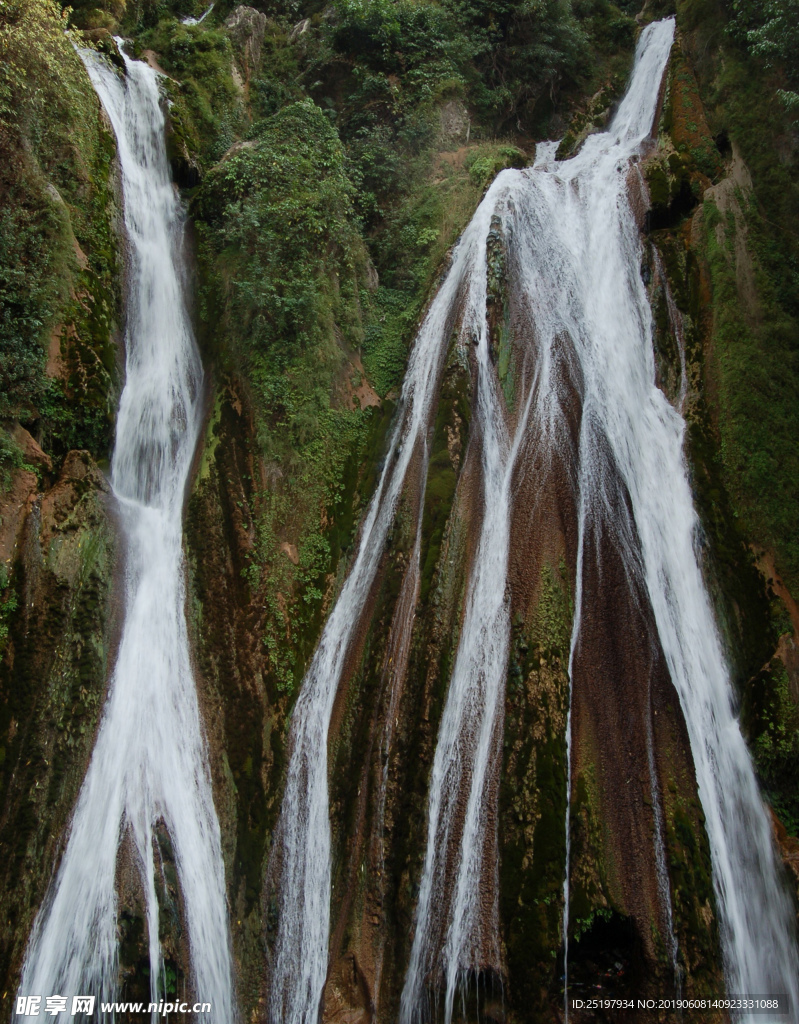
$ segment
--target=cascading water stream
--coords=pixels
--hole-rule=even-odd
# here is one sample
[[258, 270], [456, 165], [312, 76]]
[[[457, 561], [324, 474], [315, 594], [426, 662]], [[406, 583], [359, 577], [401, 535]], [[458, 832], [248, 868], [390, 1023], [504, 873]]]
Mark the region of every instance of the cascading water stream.
[[[444, 709], [430, 782], [427, 847], [416, 913], [415, 934], [401, 1002], [401, 1024], [414, 1024], [435, 1015], [425, 992], [445, 984], [444, 1021], [451, 1022], [455, 992], [467, 974], [486, 967], [486, 950], [498, 946], [495, 915], [481, 900], [481, 888], [490, 887], [484, 853], [491, 845], [488, 781], [497, 768], [509, 631], [506, 589], [512, 470], [525, 429], [548, 451], [557, 440], [563, 416], [559, 396], [546, 393], [559, 339], [567, 338], [579, 368], [582, 411], [576, 476], [578, 531], [576, 603], [569, 676], [584, 620], [582, 579], [597, 553], [584, 549], [588, 522], [610, 530], [631, 578], [640, 580], [650, 599], [659, 641], [686, 720], [711, 849], [728, 989], [732, 992], [787, 993], [796, 1007], [798, 964], [790, 902], [783, 888], [766, 814], [734, 712], [729, 676], [696, 551], [697, 525], [683, 452], [684, 422], [655, 384], [652, 315], [640, 274], [641, 238], [627, 193], [629, 168], [651, 131], [674, 32], [673, 19], [648, 26], [641, 34], [629, 88], [608, 130], [588, 138], [578, 156], [559, 164], [555, 144], [543, 144], [533, 170], [500, 174], [481, 204], [462, 244], [483, 247], [475, 253], [464, 330], [476, 333], [478, 409], [485, 505], [480, 539], [469, 581], [461, 639]], [[495, 374], [487, 355], [485, 241], [491, 215], [499, 215], [515, 260], [535, 335], [536, 370], [512, 442]], [[677, 963], [667, 879], [658, 877], [667, 946]], [[655, 810], [654, 862], [665, 868], [662, 808]], [[608, 474], [612, 466], [630, 497], [632, 520], [627, 519]], [[567, 953], [570, 796], [567, 805], [567, 874], [565, 883], [564, 942]], [[649, 766], [652, 792], [660, 800], [653, 753]], [[570, 694], [567, 743], [569, 780], [572, 768]], [[687, 383], [683, 370], [680, 403]]]
[[213, 802], [207, 752], [191, 667], [186, 622], [181, 516], [185, 489], [200, 424], [199, 406], [202, 372], [180, 279], [183, 215], [169, 172], [156, 71], [125, 56], [126, 76], [121, 78], [100, 56], [86, 50], [80, 54], [113, 125], [118, 144], [129, 251], [129, 287], [126, 335], [126, 380], [120, 403], [112, 476], [125, 542], [125, 610], [120, 644], [95, 747], [77, 804], [60, 868], [36, 920], [25, 959], [20, 994], [68, 996], [93, 994], [102, 1002], [116, 998], [118, 985], [117, 900], [115, 884], [119, 843], [127, 835], [142, 880], [149, 937], [151, 1000], [163, 997], [154, 857], [154, 828], [162, 821], [172, 840], [189, 942], [194, 996], [213, 1007], [205, 1019], [227, 1024], [235, 1020], [230, 939], [220, 832]]
[[[414, 939], [401, 1000], [400, 1024], [426, 1019], [430, 1011], [425, 998], [425, 983], [431, 972], [441, 971], [446, 981], [444, 1018], [450, 1024], [457, 991], [468, 973], [481, 967], [488, 951], [491, 962], [499, 963], [497, 885], [489, 885], [491, 908], [487, 915], [480, 888], [487, 873], [496, 873], [496, 834], [488, 835], [491, 810], [486, 799], [486, 786], [499, 770], [505, 676], [510, 638], [510, 609], [506, 592], [510, 534], [511, 482], [519, 448], [535, 397], [541, 390], [533, 383], [512, 437], [509, 433], [504, 403], [489, 351], [489, 335], [486, 318], [486, 240], [492, 217], [508, 200], [509, 183], [504, 177], [493, 184], [470, 226], [480, 228], [468, 241], [477, 250], [460, 337], [475, 344], [477, 360], [477, 419], [480, 431], [484, 492], [484, 511], [479, 542], [469, 581], [463, 627], [438, 736], [430, 782], [426, 853], [416, 913]], [[448, 880], [448, 846], [462, 812], [462, 832], [443, 950], [436, 948], [435, 931]], [[494, 865], [485, 863], [488, 850]]]
[[[456, 992], [470, 971], [481, 969], [486, 944], [494, 947], [493, 964], [499, 963], [496, 909], [487, 923], [480, 896], [485, 877], [486, 831], [491, 814], [486, 805], [488, 779], [498, 768], [510, 628], [510, 611], [506, 593], [513, 473], [531, 413], [544, 437], [553, 438], [558, 412], [557, 402], [547, 386], [551, 354], [558, 327], [571, 326], [550, 293], [542, 297], [535, 275], [523, 282], [534, 317], [550, 311], [549, 324], [536, 325], [540, 349], [536, 373], [511, 439], [508, 434], [504, 404], [488, 351], [486, 319], [485, 229], [480, 270], [470, 281], [470, 309], [463, 326], [477, 333], [478, 390], [477, 413], [481, 434], [485, 510], [477, 552], [470, 577], [462, 635], [444, 709], [430, 782], [427, 845], [416, 915], [414, 939], [401, 1002], [400, 1024], [426, 1020], [431, 1012], [424, 995], [426, 981], [439, 969], [446, 979], [444, 1021], [451, 1022]], [[513, 245], [530, 246], [524, 234], [531, 224], [514, 212], [527, 204], [534, 175], [505, 173], [495, 181], [474, 220], [486, 223], [491, 214], [501, 214]], [[444, 949], [435, 949], [435, 926], [450, 872], [454, 873]], [[456, 869], [449, 867], [448, 848], [451, 835], [461, 813], [463, 817]], [[552, 145], [541, 147], [544, 163], [555, 150]], [[498, 890], [489, 884], [495, 905]], [[469, 794], [463, 809], [463, 790]], [[493, 935], [483, 936], [486, 925]], [[529, 255], [535, 260], [535, 245]]]

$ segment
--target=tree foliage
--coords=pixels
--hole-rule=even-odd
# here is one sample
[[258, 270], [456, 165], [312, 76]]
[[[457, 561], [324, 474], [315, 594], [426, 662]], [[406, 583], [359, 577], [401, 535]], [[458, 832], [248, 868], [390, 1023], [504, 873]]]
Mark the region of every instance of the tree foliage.
[[587, 41], [566, 0], [445, 0], [441, 5], [400, 0], [334, 0], [338, 19], [333, 32], [334, 47], [351, 58], [356, 66], [387, 76], [401, 76], [402, 89], [416, 99], [432, 95], [435, 87], [444, 82], [469, 84], [476, 105], [487, 114], [507, 119], [524, 103], [533, 100], [562, 79], [579, 77], [589, 59]]
[[795, 119], [799, 121], [799, 0], [733, 0], [732, 34], [747, 45], [751, 54], [762, 61], [767, 68], [781, 72], [785, 76], [787, 88], [778, 88], [777, 95]]

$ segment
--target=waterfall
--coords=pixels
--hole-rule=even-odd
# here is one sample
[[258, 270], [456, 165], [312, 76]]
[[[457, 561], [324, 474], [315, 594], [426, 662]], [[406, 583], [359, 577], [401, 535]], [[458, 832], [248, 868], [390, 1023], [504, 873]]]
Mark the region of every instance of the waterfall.
[[[630, 565], [640, 556], [660, 642], [686, 721], [710, 846], [728, 991], [736, 993], [788, 993], [795, 1008], [799, 994], [799, 966], [790, 901], [782, 885], [767, 815], [735, 713], [729, 674], [710, 602], [703, 581], [696, 538], [698, 529], [683, 451], [685, 423], [655, 384], [652, 316], [640, 275], [641, 241], [625, 188], [627, 164], [651, 128], [659, 83], [672, 40], [673, 20], [650, 25], [641, 35], [631, 85], [608, 132], [590, 137], [578, 156], [564, 163], [551, 163], [536, 178], [541, 223], [550, 227], [537, 242], [539, 255], [534, 272], [564, 296], [585, 383], [581, 444], [581, 531], [588, 515], [619, 521], [620, 513], [608, 506], [599, 452], [607, 444], [629, 493], [641, 554], [631, 550], [628, 533], [619, 522], [616, 538]], [[554, 334], [561, 323], [546, 327]]]
[[207, 751], [190, 661], [186, 621], [181, 517], [185, 488], [199, 431], [202, 372], [181, 284], [183, 213], [170, 177], [156, 71], [125, 56], [126, 76], [121, 77], [93, 51], [80, 53], [117, 136], [129, 249], [125, 385], [121, 396], [111, 482], [119, 507], [124, 546], [124, 615], [120, 643], [95, 747], [73, 816], [62, 861], [35, 923], [24, 963], [20, 993], [68, 996], [92, 994], [104, 1001], [116, 998], [118, 965], [116, 872], [119, 843], [127, 836], [138, 868], [146, 907], [152, 1001], [164, 998], [154, 855], [154, 829], [162, 821], [173, 845], [190, 951], [193, 994], [213, 1006], [208, 1020], [229, 1024], [235, 1019], [230, 941], [220, 831], [213, 802]]
[[[797, 1006], [799, 968], [790, 901], [782, 885], [767, 816], [735, 714], [728, 670], [701, 570], [694, 510], [683, 451], [684, 421], [655, 384], [652, 316], [640, 272], [642, 245], [628, 194], [628, 172], [651, 131], [675, 25], [670, 19], [648, 26], [640, 36], [630, 85], [607, 131], [589, 137], [576, 157], [561, 163], [555, 159], [556, 144], [542, 144], [533, 169], [503, 172], [493, 183], [460, 245], [475, 247], [464, 330], [474, 335], [477, 361], [477, 436], [480, 442], [485, 503], [478, 547], [470, 572], [461, 639], [443, 713], [430, 782], [427, 841], [411, 954], [401, 1000], [401, 1024], [430, 1019], [437, 1011], [427, 1004], [426, 989], [445, 987], [443, 1020], [451, 1022], [456, 991], [470, 974], [499, 964], [495, 880], [491, 878], [496, 816], [490, 782], [498, 768], [510, 623], [506, 586], [513, 471], [526, 430], [547, 454], [561, 435], [564, 416], [552, 367], [566, 338], [580, 371], [582, 412], [576, 470], [578, 537], [576, 596], [569, 675], [590, 610], [583, 607], [583, 573], [597, 568], [598, 552], [586, 542], [590, 526], [609, 530], [631, 580], [639, 582], [651, 603], [657, 635], [687, 726], [710, 845], [728, 991], [736, 993], [787, 993]], [[488, 351], [485, 307], [487, 231], [492, 215], [499, 217], [519, 275], [518, 288], [530, 319], [535, 348], [535, 371], [516, 423], [505, 407]], [[666, 932], [670, 934], [672, 913], [664, 863], [662, 808], [654, 809], [654, 856]], [[570, 695], [567, 744], [569, 779], [573, 763]], [[564, 933], [568, 930], [568, 803]], [[651, 791], [660, 803], [653, 755], [650, 761]], [[630, 509], [620, 507], [619, 480], [629, 496]], [[666, 933], [664, 941], [676, 965], [674, 936]], [[683, 371], [679, 401], [682, 406], [687, 375]]]

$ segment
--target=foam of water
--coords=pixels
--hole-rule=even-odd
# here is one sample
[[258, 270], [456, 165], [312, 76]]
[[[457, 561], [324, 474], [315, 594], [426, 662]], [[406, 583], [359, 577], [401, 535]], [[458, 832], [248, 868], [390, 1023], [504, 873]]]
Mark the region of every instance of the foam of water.
[[220, 831], [213, 803], [208, 758], [191, 667], [186, 623], [181, 521], [184, 493], [198, 434], [202, 371], [180, 282], [183, 214], [170, 178], [156, 73], [142, 63], [125, 59], [127, 74], [122, 79], [97, 55], [89, 51], [80, 53], [115, 130], [121, 167], [129, 254], [125, 385], [121, 398], [112, 473], [113, 490], [119, 505], [125, 549], [125, 611], [121, 640], [96, 743], [74, 814], [60, 868], [35, 922], [24, 965], [20, 993], [43, 995], [72, 995], [93, 994], [107, 1001], [116, 995], [118, 965], [116, 871], [121, 836], [130, 837], [145, 897], [151, 969], [151, 1000], [163, 997], [153, 843], [154, 827], [162, 820], [171, 836], [182, 897], [196, 999], [212, 1003], [211, 1020], [228, 1024], [235, 1018], [230, 941]]

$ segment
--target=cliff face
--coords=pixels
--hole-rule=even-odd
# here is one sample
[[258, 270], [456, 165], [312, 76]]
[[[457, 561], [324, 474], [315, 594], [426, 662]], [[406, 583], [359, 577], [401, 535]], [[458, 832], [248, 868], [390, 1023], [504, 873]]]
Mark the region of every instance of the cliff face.
[[[636, 26], [623, 6], [587, 5], [577, 19], [553, 5], [555, 57], [541, 53], [507, 4], [488, 19], [470, 5], [397, 5], [396, 17], [341, 2], [321, 13], [280, 5], [218, 6], [200, 25], [179, 23], [203, 5], [77, 5], [74, 20], [104, 46], [121, 21], [140, 51], [168, 74], [173, 169], [189, 205], [196, 258], [196, 320], [209, 378], [206, 422], [186, 511], [190, 625], [223, 841], [241, 1017], [263, 1019], [279, 907], [268, 870], [286, 774], [290, 713], [320, 631], [342, 585], [383, 460], [407, 350], [454, 242], [496, 172], [531, 160], [537, 138], [564, 136], [563, 154], [604, 123], [622, 86]], [[572, 686], [570, 978], [576, 993], [600, 976], [607, 995], [661, 995], [673, 985], [654, 851], [653, 751], [685, 996], [719, 993], [723, 987], [709, 850], [685, 725], [641, 582], [631, 579], [606, 528], [596, 527], [597, 573], [584, 581], [592, 619], [569, 668], [577, 560], [574, 461], [582, 410], [581, 381], [565, 345], [558, 373], [569, 425], [557, 458], [544, 461], [531, 437], [514, 482], [509, 580], [513, 635], [505, 691], [501, 770], [491, 782], [500, 950], [486, 949], [465, 1015], [509, 1022], [553, 1019], [562, 1001], [567, 715]], [[704, 566], [740, 691], [743, 719], [786, 863], [796, 876], [799, 626], [793, 529], [796, 311], [788, 270], [793, 250], [777, 226], [796, 206], [793, 130], [774, 98], [781, 72], [752, 85], [756, 56], [723, 30], [730, 16], [723, 5], [681, 2], [655, 143], [631, 186], [640, 192], [646, 279], [655, 313], [658, 384], [687, 419], [686, 455], [701, 521]], [[9, 384], [3, 469], [0, 709], [3, 970], [12, 993], [29, 929], [59, 849], [92, 743], [112, 653], [114, 545], [106, 485], [93, 460], [107, 455], [116, 377], [113, 345], [121, 291], [112, 139], [50, 6], [37, 50], [30, 3], [1, 26], [26, 68], [56, 53], [68, 89], [36, 108], [27, 134], [4, 106], [3, 229], [12, 239], [2, 307], [51, 348], [29, 346], [24, 376]], [[482, 518], [481, 439], [474, 427], [475, 361], [453, 337], [430, 418], [427, 489], [419, 459], [412, 468], [337, 693], [328, 743], [333, 862], [330, 967], [324, 995], [324, 1021], [395, 1021], [409, 954], [425, 844], [429, 778]], [[536, 357], [510, 242], [494, 230], [488, 248], [491, 342], [509, 410]], [[123, 999], [147, 995], [146, 934], [134, 871], [120, 858]], [[189, 971], [166, 835], [159, 837], [169, 987], [176, 992]], [[10, 268], [39, 273], [22, 306]], [[10, 377], [23, 327], [16, 326], [0, 369]]]

